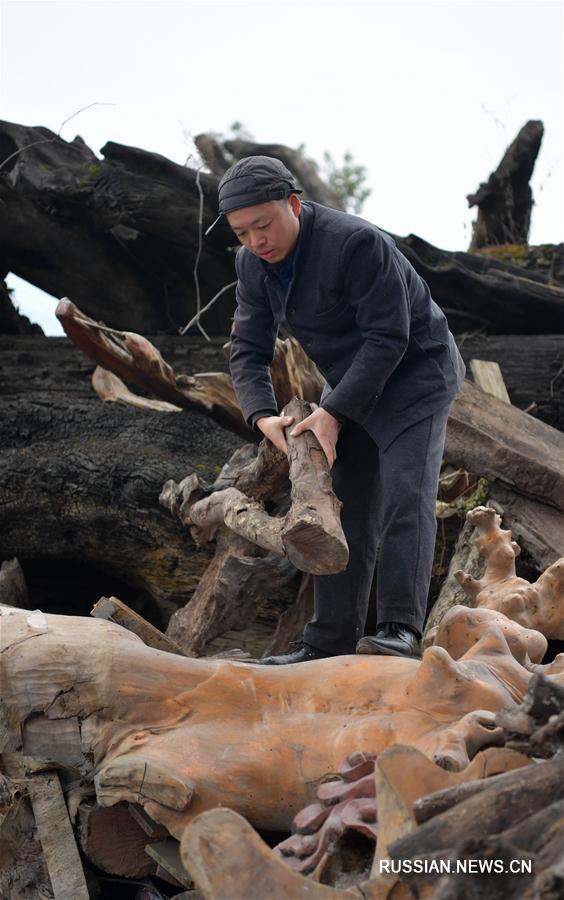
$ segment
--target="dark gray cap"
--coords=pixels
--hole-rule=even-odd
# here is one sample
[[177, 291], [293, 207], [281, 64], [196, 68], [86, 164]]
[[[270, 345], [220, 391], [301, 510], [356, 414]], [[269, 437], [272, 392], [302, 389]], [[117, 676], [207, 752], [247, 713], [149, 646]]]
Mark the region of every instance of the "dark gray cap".
[[228, 169], [219, 182], [218, 192], [219, 198], [219, 216], [206, 232], [207, 235], [223, 215], [241, 208], [284, 198], [293, 193], [303, 193], [296, 185], [294, 177], [281, 161], [275, 158], [266, 156], [250, 156], [242, 159]]

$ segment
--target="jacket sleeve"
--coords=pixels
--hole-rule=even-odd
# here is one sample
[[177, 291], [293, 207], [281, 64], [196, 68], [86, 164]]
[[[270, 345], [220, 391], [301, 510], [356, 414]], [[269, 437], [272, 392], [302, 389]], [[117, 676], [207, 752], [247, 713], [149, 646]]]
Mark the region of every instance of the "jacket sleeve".
[[234, 388], [239, 405], [247, 423], [253, 427], [257, 412], [278, 415], [278, 405], [276, 401], [269, 367], [273, 360], [278, 326], [275, 320], [266, 294], [251, 290], [245, 280], [240, 251], [236, 257], [236, 270], [238, 278], [236, 293], [237, 304], [231, 334], [231, 347], [229, 365]]
[[358, 421], [363, 419], [369, 406], [381, 396], [386, 382], [402, 358], [408, 346], [410, 326], [410, 307], [407, 286], [393, 247], [375, 230], [367, 228], [353, 234], [344, 245], [342, 252], [345, 297], [354, 310], [357, 324], [363, 338], [363, 343], [342, 378], [329, 395], [327, 412], [331, 408], [342, 415]]

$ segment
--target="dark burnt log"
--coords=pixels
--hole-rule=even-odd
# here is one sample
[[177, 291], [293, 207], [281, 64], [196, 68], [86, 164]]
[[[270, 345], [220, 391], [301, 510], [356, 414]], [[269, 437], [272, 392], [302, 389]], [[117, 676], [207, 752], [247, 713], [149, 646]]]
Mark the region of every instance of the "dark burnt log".
[[473, 251], [481, 247], [498, 244], [525, 244], [528, 240], [533, 202], [532, 191], [529, 184], [540, 148], [544, 131], [543, 122], [531, 120], [525, 124], [505, 153], [498, 167], [489, 177], [487, 182], [481, 184], [476, 192], [466, 196], [470, 207], [478, 206], [478, 215], [473, 227], [473, 232], [470, 250]]
[[34, 334], [39, 335], [43, 334], [43, 330], [39, 325], [31, 323], [28, 317], [21, 315], [13, 304], [11, 299], [10, 292], [4, 281], [0, 279], [0, 334], [10, 334], [17, 335]]
[[336, 209], [343, 210], [343, 205], [338, 195], [319, 176], [314, 166], [305, 158], [301, 152], [280, 144], [272, 143], [256, 143], [252, 141], [240, 139], [224, 141], [224, 148], [237, 159], [253, 155], [263, 155], [277, 158], [290, 170], [311, 200]]
[[[198, 247], [200, 195], [196, 178], [203, 192], [203, 229], [217, 217], [217, 178], [174, 163], [160, 155], [110, 142], [102, 148], [103, 159], [98, 159], [79, 137], [70, 143], [44, 128], [32, 128], [4, 122], [0, 124], [0, 182], [2, 213], [0, 221], [1, 273], [13, 272], [57, 298], [70, 293], [81, 309], [117, 328], [127, 328], [139, 332], [176, 331], [195, 315], [196, 299], [193, 272]], [[221, 288], [234, 280], [233, 258], [224, 249], [235, 241], [227, 225], [221, 223], [203, 243], [199, 273], [203, 306]], [[206, 315], [206, 327], [212, 331], [227, 333], [227, 324], [234, 307], [234, 292], [227, 292]]]
[[495, 334], [506, 334], [509, 330], [513, 334], [564, 334], [564, 288], [547, 283], [546, 276], [533, 277], [530, 272], [523, 278], [523, 268], [506, 264], [489, 256], [459, 252], [449, 252], [437, 248], [415, 235], [404, 238], [394, 236], [399, 248], [430, 287], [433, 297], [447, 315], [451, 331], [459, 334], [466, 331], [473, 332], [479, 329]]
[[457, 334], [457, 344], [467, 366], [473, 358], [497, 361], [500, 367], [512, 404], [557, 429], [564, 431], [564, 334], [544, 335], [495, 335], [483, 334], [479, 335]]
[[[197, 549], [189, 537], [159, 506], [158, 498], [164, 480], [185, 475], [188, 468], [212, 476], [238, 445], [238, 439], [199, 413], [184, 412], [170, 415], [99, 403], [86, 380], [71, 383], [65, 397], [65, 373], [71, 372], [73, 363], [69, 357], [68, 366], [56, 374], [52, 365], [50, 384], [39, 366], [27, 382], [31, 392], [8, 396], [0, 408], [0, 438], [4, 451], [0, 459], [0, 558], [18, 557], [28, 581], [32, 604], [41, 605], [33, 591], [40, 588], [32, 574], [57, 567], [59, 579], [65, 567], [82, 566], [84, 572], [103, 574], [103, 584], [78, 583], [73, 609], [84, 611], [103, 594], [116, 593], [145, 616], [138, 603], [153, 603], [153, 624], [164, 627], [172, 611], [189, 600], [196, 584], [209, 560], [209, 552]], [[75, 372], [83, 366], [79, 352], [73, 349]], [[88, 390], [91, 400], [79, 394]], [[23, 362], [19, 370], [30, 370]]]

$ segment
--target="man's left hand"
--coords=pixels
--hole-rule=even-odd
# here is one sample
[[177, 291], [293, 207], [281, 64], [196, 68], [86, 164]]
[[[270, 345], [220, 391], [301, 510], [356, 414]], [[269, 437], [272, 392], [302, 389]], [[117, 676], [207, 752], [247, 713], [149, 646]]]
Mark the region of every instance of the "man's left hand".
[[340, 425], [337, 419], [325, 410], [319, 407], [291, 430], [290, 436], [295, 437], [307, 430], [311, 430], [316, 436], [327, 459], [330, 469], [336, 458], [336, 446]]

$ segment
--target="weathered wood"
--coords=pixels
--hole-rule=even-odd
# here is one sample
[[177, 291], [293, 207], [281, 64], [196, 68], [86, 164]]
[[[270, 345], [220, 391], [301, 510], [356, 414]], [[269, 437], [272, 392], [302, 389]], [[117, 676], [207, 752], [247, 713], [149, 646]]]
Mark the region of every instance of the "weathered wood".
[[485, 392], [508, 404], [511, 403], [499, 364], [494, 361], [488, 361], [480, 359], [472, 359], [470, 362], [470, 369], [476, 386]]
[[106, 873], [126, 877], [144, 877], [155, 873], [156, 869], [155, 861], [144, 851], [148, 841], [147, 834], [131, 816], [127, 804], [120, 803], [108, 808], [103, 808], [92, 802], [80, 804], [78, 812], [78, 831], [81, 848], [89, 860]]
[[511, 529], [514, 538], [528, 555], [540, 571], [551, 565], [564, 555], [564, 512], [546, 504], [521, 495], [504, 484], [497, 481], [489, 485], [489, 496], [502, 516], [505, 526]]
[[187, 888], [191, 888], [193, 884], [192, 879], [188, 875], [180, 855], [180, 846], [178, 841], [169, 838], [169, 840], [148, 844], [146, 846], [146, 853], [154, 859], [162, 869], [164, 869], [179, 884]]
[[[512, 404], [520, 409], [530, 412], [533, 416], [564, 432], [564, 353], [564, 323], [559, 334], [513, 334], [509, 335], [475, 334], [457, 334], [456, 342], [468, 368], [473, 357], [484, 358], [497, 361], [500, 366]], [[526, 269], [522, 274], [527, 275]]]
[[448, 810], [457, 804], [491, 787], [503, 787], [507, 780], [513, 777], [513, 770], [488, 778], [480, 779], [455, 785], [426, 795], [415, 800], [413, 804], [413, 814], [417, 824], [421, 825], [435, 816]]
[[398, 247], [428, 284], [433, 297], [446, 314], [452, 333], [475, 332], [479, 329], [491, 334], [505, 335], [510, 321], [512, 335], [560, 335], [564, 333], [564, 291], [561, 285], [549, 284], [546, 277], [536, 277], [517, 266], [504, 263], [491, 257], [470, 253], [448, 252], [435, 247], [416, 235], [403, 238], [395, 237]]
[[68, 336], [90, 359], [127, 382], [132, 383], [167, 402], [184, 409], [195, 409], [203, 412], [225, 427], [244, 437], [250, 438], [254, 435], [243, 419], [235, 398], [230, 378], [223, 373], [211, 373], [200, 376], [176, 375], [170, 365], [166, 363], [159, 352], [146, 338], [132, 332], [109, 329], [85, 315], [69, 299], [65, 298], [58, 303], [56, 314]]
[[151, 409], [162, 412], [180, 412], [182, 408], [166, 401], [150, 399], [137, 395], [130, 391], [118, 377], [100, 366], [97, 366], [92, 376], [92, 385], [100, 400], [104, 402], [113, 402], [131, 406], [142, 409]]
[[[11, 271], [57, 298], [69, 293], [87, 313], [116, 327], [147, 333], [178, 331], [196, 312], [196, 292], [193, 271], [199, 246], [200, 188], [203, 196], [204, 230], [217, 216], [217, 177], [172, 162], [160, 155], [110, 142], [101, 149], [102, 160], [78, 137], [69, 143], [45, 128], [35, 128], [4, 122], [0, 126], [3, 160], [24, 147], [32, 146], [12, 158], [3, 168], [0, 190], [3, 211], [0, 234], [5, 271]], [[225, 251], [235, 241], [228, 226], [221, 222], [203, 243], [198, 273], [203, 307], [223, 286], [235, 281], [233, 255]], [[205, 328], [226, 335], [234, 306], [234, 290], [228, 291], [205, 316]]]
[[116, 597], [101, 597], [89, 614], [95, 617], [112, 621], [137, 635], [146, 645], [163, 651], [181, 655], [186, 655], [179, 645], [152, 625], [141, 616]]
[[512, 406], [487, 395], [466, 381], [452, 405], [449, 416], [444, 455], [450, 463], [486, 477], [508, 483], [520, 493], [564, 510], [564, 435]]
[[295, 438], [291, 437], [291, 429], [312, 412], [310, 405], [296, 398], [284, 407], [283, 414], [294, 418], [293, 425], [286, 429], [291, 487], [291, 506], [286, 518], [282, 538], [287, 556], [298, 569], [315, 574], [331, 574], [344, 570], [348, 562], [348, 548], [340, 520], [341, 503], [333, 491], [327, 460], [313, 432], [307, 431]]
[[455, 605], [468, 605], [469, 601], [466, 593], [456, 578], [455, 572], [462, 570], [477, 578], [482, 572], [484, 568], [479, 549], [475, 542], [476, 528], [467, 518], [461, 530], [455, 546], [454, 552], [449, 564], [448, 572], [440, 590], [439, 595], [428, 616], [422, 640], [422, 646], [425, 648], [433, 643], [437, 628], [447, 611]]
[[361, 900], [363, 895], [357, 889], [339, 890], [315, 882], [291, 870], [266, 844], [243, 817], [228, 809], [215, 809], [201, 815], [186, 829], [181, 842], [181, 855], [183, 863], [205, 900], [233, 900], [238, 897], [248, 900], [316, 900]]
[[388, 849], [392, 859], [406, 859], [418, 855], [457, 846], [472, 836], [498, 834], [508, 822], [516, 825], [530, 815], [564, 796], [563, 764], [561, 759], [555, 758], [508, 773], [503, 787], [491, 786], [428, 821], [414, 832], [392, 843]]
[[520, 130], [518, 134], [506, 151], [498, 167], [489, 177], [487, 183], [482, 183], [475, 193], [468, 195], [467, 199], [470, 207], [478, 206], [478, 215], [473, 227], [472, 240], [470, 246], [471, 251], [484, 246], [499, 244], [525, 244], [528, 240], [533, 201], [532, 192], [529, 183], [541, 145], [544, 129], [542, 121], [529, 120]]
[[29, 779], [28, 789], [41, 843], [54, 893], [55, 900], [90, 900], [82, 866], [57, 773], [53, 772], [48, 774], [38, 774]]

